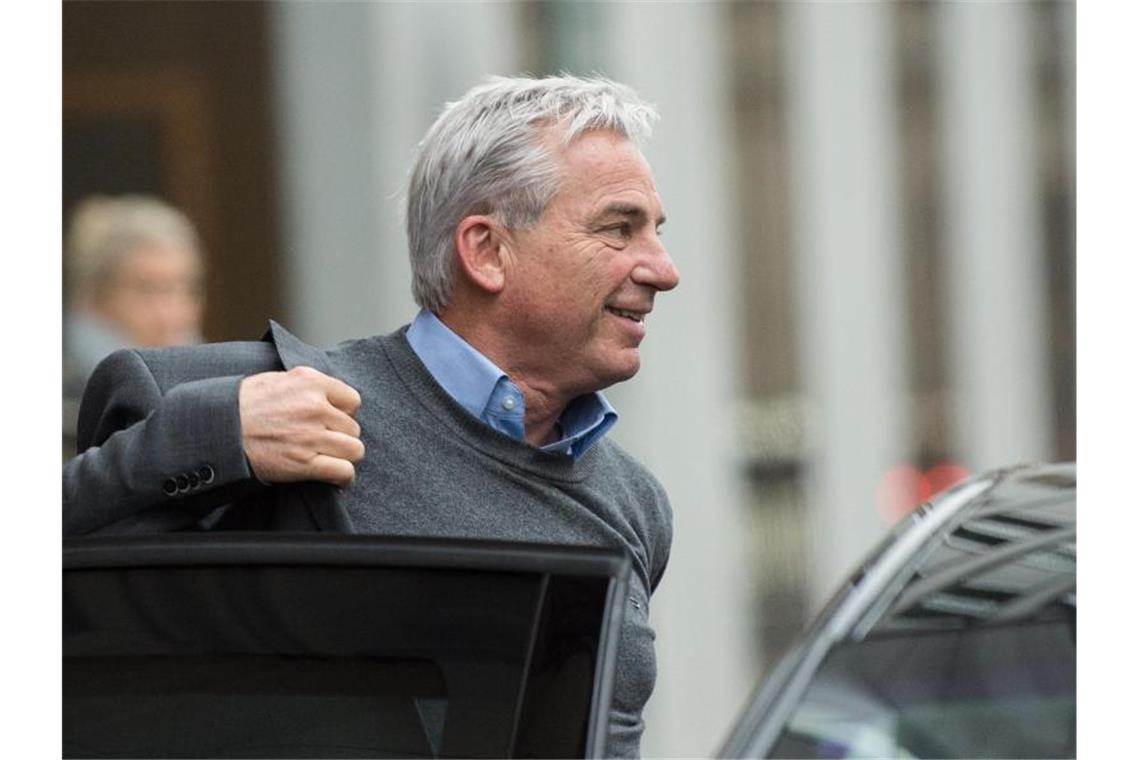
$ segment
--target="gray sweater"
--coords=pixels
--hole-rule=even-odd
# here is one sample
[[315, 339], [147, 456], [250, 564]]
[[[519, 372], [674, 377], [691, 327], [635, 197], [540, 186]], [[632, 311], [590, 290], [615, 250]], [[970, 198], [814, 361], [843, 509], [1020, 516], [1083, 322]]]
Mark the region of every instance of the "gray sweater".
[[660, 482], [615, 443], [605, 438], [578, 459], [547, 452], [494, 430], [462, 408], [433, 378], [408, 344], [402, 330], [392, 334], [341, 343], [327, 353], [339, 376], [355, 387], [383, 388], [385, 392], [365, 394], [358, 419], [368, 421], [361, 432], [367, 455], [358, 466], [355, 484], [367, 484], [367, 489], [349, 486], [341, 496], [357, 531], [364, 533], [492, 539], [625, 548], [633, 558], [633, 573], [617, 658], [617, 667], [607, 749], [610, 756], [637, 756], [643, 727], [642, 711], [655, 682], [654, 634], [647, 620], [649, 597], [664, 573], [672, 537], [672, 513]]

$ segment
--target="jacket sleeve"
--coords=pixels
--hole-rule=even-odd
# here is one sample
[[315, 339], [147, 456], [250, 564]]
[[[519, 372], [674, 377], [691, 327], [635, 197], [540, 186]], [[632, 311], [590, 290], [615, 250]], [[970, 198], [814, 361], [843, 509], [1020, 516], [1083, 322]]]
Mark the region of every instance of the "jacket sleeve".
[[79, 535], [97, 531], [122, 533], [191, 529], [217, 508], [255, 486], [242, 449], [238, 396], [241, 375], [204, 378], [176, 385], [164, 391], [141, 355], [131, 348], [113, 353], [99, 365], [90, 379], [80, 407], [77, 435], [79, 455], [67, 462], [63, 470], [63, 535]]

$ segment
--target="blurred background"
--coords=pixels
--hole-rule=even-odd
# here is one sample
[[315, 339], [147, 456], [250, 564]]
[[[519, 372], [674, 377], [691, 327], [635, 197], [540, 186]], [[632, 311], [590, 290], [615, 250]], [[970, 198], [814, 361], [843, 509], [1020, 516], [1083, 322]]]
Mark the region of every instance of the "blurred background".
[[[801, 631], [858, 561], [914, 506], [967, 474], [1016, 462], [1075, 459], [1074, 4], [1070, 2], [731, 3], [441, 2], [69, 2], [63, 4], [63, 224], [93, 195], [156, 197], [183, 213], [196, 231], [190, 290], [198, 340], [255, 339], [273, 317], [316, 345], [393, 330], [414, 316], [401, 215], [403, 185], [415, 144], [442, 106], [490, 73], [600, 73], [632, 85], [661, 110], [661, 123], [646, 149], [669, 217], [664, 239], [682, 273], [681, 288], [657, 300], [638, 378], [606, 392], [622, 416], [613, 434], [660, 477], [674, 501], [676, 536], [668, 574], [653, 603], [660, 671], [642, 750], [649, 757], [711, 754], [759, 677]], [[75, 267], [65, 269], [64, 307], [79, 310]]]

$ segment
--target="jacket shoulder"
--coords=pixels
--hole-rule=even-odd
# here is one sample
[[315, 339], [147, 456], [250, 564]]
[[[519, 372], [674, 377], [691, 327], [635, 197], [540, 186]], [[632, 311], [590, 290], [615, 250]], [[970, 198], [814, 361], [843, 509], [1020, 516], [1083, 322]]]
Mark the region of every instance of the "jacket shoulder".
[[77, 445], [79, 450], [98, 444], [114, 431], [125, 428], [146, 417], [173, 387], [196, 381], [252, 374], [282, 368], [274, 344], [259, 342], [233, 342], [158, 349], [120, 349], [105, 357], [95, 369], [87, 383], [80, 405], [77, 423]]

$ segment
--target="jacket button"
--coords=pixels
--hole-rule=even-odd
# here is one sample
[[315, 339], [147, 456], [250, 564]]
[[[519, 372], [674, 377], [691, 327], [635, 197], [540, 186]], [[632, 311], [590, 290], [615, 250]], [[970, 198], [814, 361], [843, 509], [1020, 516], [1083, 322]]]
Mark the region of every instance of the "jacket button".
[[185, 493], [189, 488], [189, 481], [186, 475], [178, 475], [176, 479], [177, 491], [180, 493]]
[[208, 465], [204, 465], [198, 469], [197, 475], [202, 484], [209, 484], [214, 480], [215, 476], [214, 470]]
[[200, 480], [198, 475], [194, 472], [187, 473], [187, 478], [189, 485], [190, 490], [194, 490], [198, 488], [200, 484]]
[[164, 481], [162, 487], [163, 493], [169, 496], [173, 496], [177, 494], [178, 490], [178, 484], [174, 478], [169, 478]]

